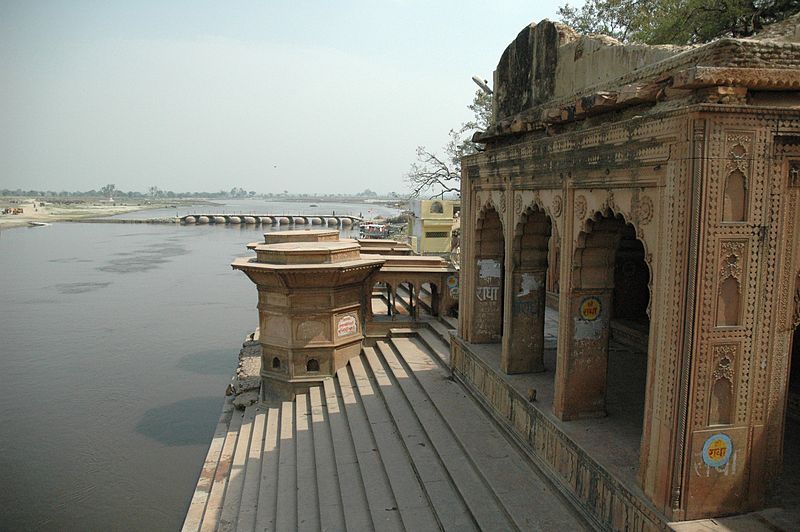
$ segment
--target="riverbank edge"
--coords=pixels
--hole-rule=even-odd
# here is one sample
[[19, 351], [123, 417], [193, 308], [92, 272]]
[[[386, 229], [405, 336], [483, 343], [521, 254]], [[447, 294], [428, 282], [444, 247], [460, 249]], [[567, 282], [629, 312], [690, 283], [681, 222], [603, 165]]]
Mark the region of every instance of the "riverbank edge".
[[[8, 218], [0, 219], [0, 231], [29, 226], [29, 222], [37, 222], [52, 223], [56, 222], [97, 223], [109, 222], [114, 216], [136, 212], [161, 209], [175, 207], [176, 201], [162, 203], [139, 205], [132, 205], [106, 206], [90, 205], [89, 208], [94, 208], [93, 212], [59, 213], [55, 214], [44, 212], [33, 215], [28, 214], [14, 215], [14, 219]], [[117, 223], [168, 223], [177, 222], [177, 218], [159, 218], [155, 219], [145, 219], [145, 221], [137, 221], [133, 219], [127, 219]], [[218, 203], [205, 200], [199, 200], [188, 202], [179, 202], [180, 205], [218, 205]]]

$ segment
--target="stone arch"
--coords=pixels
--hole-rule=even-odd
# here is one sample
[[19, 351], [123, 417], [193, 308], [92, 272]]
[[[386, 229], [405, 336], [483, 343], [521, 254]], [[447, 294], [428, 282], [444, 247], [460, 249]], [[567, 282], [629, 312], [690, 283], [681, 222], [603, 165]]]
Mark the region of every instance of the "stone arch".
[[651, 313], [653, 294], [653, 278], [654, 273], [653, 264], [653, 257], [650, 251], [650, 244], [645, 233], [632, 216], [627, 216], [621, 211], [608, 207], [594, 211], [593, 214], [582, 219], [582, 223], [578, 225], [575, 249], [573, 255], [572, 267], [573, 271], [579, 268], [584, 254], [578, 252], [585, 248], [587, 236], [595, 230], [597, 222], [601, 220], [611, 218], [618, 219], [631, 228], [636, 239], [641, 245], [644, 251], [644, 262], [647, 267], [648, 277], [647, 282], [648, 294], [650, 302], [647, 308], [647, 316], [649, 317]]
[[417, 302], [418, 294], [418, 286], [413, 280], [400, 278], [395, 280], [392, 291], [394, 302], [393, 309], [393, 313], [399, 315], [406, 315], [410, 317], [416, 317]]
[[547, 283], [546, 291], [555, 295], [560, 291], [561, 233], [559, 226], [560, 217], [563, 212], [563, 202], [559, 194], [554, 194], [550, 203], [545, 203], [537, 191], [533, 200], [526, 210], [535, 209], [542, 211], [549, 217], [551, 224], [551, 234], [549, 244]]
[[436, 214], [441, 214], [445, 211], [444, 210], [442, 202], [438, 201], [434, 201], [431, 205], [430, 208], [430, 212]]
[[[371, 283], [369, 293], [369, 304], [368, 311], [370, 317], [374, 317], [376, 314], [381, 315], [380, 306], [382, 303], [384, 297], [385, 299], [386, 311], [385, 315], [390, 317], [393, 313], [392, 302], [392, 287], [390, 283], [383, 281], [376, 281]], [[376, 296], [376, 291], [378, 295]]]
[[726, 425], [730, 424], [732, 418], [731, 413], [733, 400], [732, 395], [732, 385], [727, 379], [719, 379], [713, 384], [711, 392], [710, 403], [709, 425]]
[[716, 316], [716, 326], [741, 326], [741, 317], [743, 306], [743, 298], [742, 281], [744, 273], [745, 255], [745, 243], [738, 241], [724, 241], [720, 247], [720, 256], [719, 277], [717, 281]]
[[505, 247], [505, 239], [501, 216], [496, 208], [488, 204], [480, 212], [477, 220], [474, 239], [475, 259], [474, 279], [473, 308], [470, 341], [477, 343], [493, 343], [500, 342], [502, 338]]
[[[556, 412], [563, 419], [604, 416], [607, 412], [607, 393], [612, 387], [621, 388], [626, 386], [634, 391], [636, 415], [642, 416], [647, 392], [644, 385], [647, 373], [647, 347], [650, 328], [649, 314], [652, 274], [649, 255], [637, 229], [621, 215], [606, 207], [602, 212], [597, 212], [585, 222], [576, 242], [568, 294], [561, 295], [568, 298], [570, 314], [559, 332], [562, 337], [560, 344], [568, 347], [558, 361], [566, 366], [558, 371]], [[630, 367], [638, 373], [631, 379], [622, 375], [616, 362], [613, 369], [609, 364], [609, 343], [613, 333], [618, 342], [628, 344], [625, 352], [634, 355]], [[622, 283], [621, 277], [626, 261], [631, 261], [638, 275]], [[614, 406], [622, 411], [629, 406], [620, 402]], [[635, 308], [634, 314], [629, 313], [630, 308]]]
[[723, 222], [742, 222], [746, 221], [747, 213], [747, 178], [738, 168], [727, 175], [725, 183], [723, 202]]
[[740, 305], [740, 286], [738, 280], [733, 277], [728, 277], [720, 283], [718, 294], [717, 311], [717, 326], [739, 326], [741, 312]]
[[320, 370], [320, 365], [318, 359], [312, 358], [307, 360], [306, 367], [306, 371], [309, 372], [319, 372]]
[[[431, 316], [437, 316], [440, 314], [441, 290], [438, 283], [433, 279], [428, 279], [420, 283], [419, 288], [419, 300], [424, 302], [424, 306], [428, 306], [428, 311]], [[418, 308], [422, 309], [423, 305]]]
[[476, 227], [485, 216], [487, 212], [493, 210], [498, 214], [501, 228], [505, 237], [506, 231], [506, 224], [504, 216], [505, 210], [504, 206], [500, 204], [495, 198], [495, 193], [503, 194], [503, 191], [486, 191], [477, 194], [477, 205], [483, 205], [477, 210]]
[[512, 299], [510, 307], [510, 338], [501, 360], [501, 368], [507, 373], [523, 373], [544, 371], [544, 330], [549, 243], [552, 232], [552, 220], [539, 205], [534, 204], [526, 209], [521, 215], [515, 231], [512, 249], [511, 265]]
[[716, 345], [712, 350], [713, 365], [714, 369], [711, 376], [711, 389], [709, 405], [708, 420], [708, 425], [727, 425], [733, 423], [735, 407], [734, 398], [735, 367], [738, 350], [736, 345]]

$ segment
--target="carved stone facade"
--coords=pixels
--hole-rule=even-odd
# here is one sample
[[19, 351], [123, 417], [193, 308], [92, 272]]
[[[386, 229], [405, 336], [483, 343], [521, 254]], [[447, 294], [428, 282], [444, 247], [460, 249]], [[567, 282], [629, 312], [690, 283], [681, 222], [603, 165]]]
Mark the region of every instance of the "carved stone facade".
[[[792, 341], [798, 314], [800, 149], [800, 43], [725, 39], [694, 49], [634, 51], [645, 65], [635, 70], [624, 68], [625, 46], [576, 35], [568, 28], [545, 21], [525, 29], [505, 53], [495, 74], [496, 126], [476, 137], [487, 149], [464, 159], [462, 182], [462, 261], [459, 335], [453, 345], [452, 365], [456, 373], [528, 444], [532, 453], [603, 526], [658, 528], [665, 522], [744, 512], [763, 507], [768, 488], [780, 472]], [[641, 437], [636, 488], [598, 474], [598, 466], [564, 435], [571, 420], [605, 416], [610, 336], [616, 322], [641, 324], [647, 339], [647, 369]], [[526, 373], [542, 371], [544, 303], [557, 275], [559, 321], [552, 406], [520, 403], [477, 357], [478, 344], [497, 343], [501, 373]], [[607, 61], [614, 76], [592, 79], [576, 74], [590, 61]], [[580, 475], [614, 492], [615, 504], [599, 505]], [[545, 451], [539, 439], [546, 431], [571, 458]], [[525, 63], [514, 54], [531, 54], [530, 72], [516, 72]]]
[[287, 400], [332, 376], [352, 358], [360, 354], [364, 335], [364, 287], [366, 279], [383, 265], [384, 260], [378, 255], [361, 255], [359, 244], [352, 240], [340, 240], [338, 230], [266, 232], [265, 243], [255, 243], [249, 246], [256, 251], [256, 258], [239, 258], [232, 263], [232, 267], [243, 272], [255, 283], [258, 290], [258, 300], [261, 358], [262, 395], [266, 398]]

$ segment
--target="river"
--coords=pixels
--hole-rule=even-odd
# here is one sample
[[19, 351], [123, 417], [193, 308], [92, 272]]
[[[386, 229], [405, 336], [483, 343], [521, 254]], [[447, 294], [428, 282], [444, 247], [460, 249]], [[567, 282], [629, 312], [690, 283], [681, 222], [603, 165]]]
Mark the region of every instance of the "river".
[[[256, 289], [244, 275], [229, 268], [233, 258], [249, 254], [244, 246], [272, 227], [56, 223], [49, 227], [12, 229], [0, 233], [0, 496], [0, 530], [175, 530], [180, 527], [220, 412], [224, 390], [234, 369], [242, 339], [257, 326]], [[195, 211], [230, 212], [248, 207], [247, 212], [293, 214], [326, 213], [392, 216], [399, 211], [375, 205], [319, 203], [318, 211], [301, 203], [281, 204], [254, 202], [198, 207]], [[136, 217], [175, 215], [174, 209], [131, 214]]]

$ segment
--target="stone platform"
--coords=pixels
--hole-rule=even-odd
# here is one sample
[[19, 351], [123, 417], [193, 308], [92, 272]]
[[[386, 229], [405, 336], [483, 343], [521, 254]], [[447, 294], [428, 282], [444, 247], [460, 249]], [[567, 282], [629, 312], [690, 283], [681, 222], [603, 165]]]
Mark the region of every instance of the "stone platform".
[[182, 530], [583, 530], [588, 525], [458, 382], [451, 378], [449, 368], [449, 329], [440, 323], [435, 327], [402, 333], [397, 331], [365, 350], [325, 382], [290, 401], [273, 404], [255, 404], [240, 412], [227, 403], [212, 443]]

